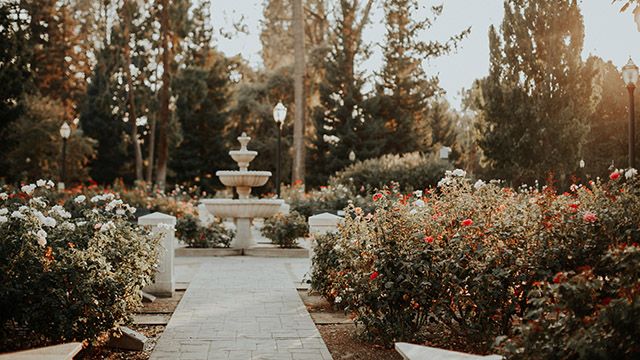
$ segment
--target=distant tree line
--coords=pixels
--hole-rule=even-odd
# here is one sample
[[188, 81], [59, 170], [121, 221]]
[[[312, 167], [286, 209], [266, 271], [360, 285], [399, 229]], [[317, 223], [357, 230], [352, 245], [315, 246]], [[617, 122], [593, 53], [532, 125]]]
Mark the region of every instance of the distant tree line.
[[[283, 179], [290, 179], [293, 160], [294, 66], [293, 0], [265, 0], [260, 34], [263, 67], [253, 69], [240, 56], [228, 57], [216, 49], [209, 0], [109, 1], [65, 0], [7, 0], [0, 4], [0, 177], [9, 182], [59, 176], [61, 140], [57, 130], [66, 120], [73, 128], [68, 154], [68, 181], [110, 183], [121, 177], [126, 182], [144, 181], [163, 187], [168, 183], [185, 183], [211, 190], [221, 187], [214, 171], [235, 167], [226, 152], [239, 146], [235, 138], [245, 131], [254, 138], [249, 147], [260, 152], [251, 168], [274, 171], [277, 129], [272, 117], [273, 106], [280, 100], [290, 109], [283, 130]], [[436, 75], [428, 73], [425, 61], [454, 52], [472, 29], [463, 29], [438, 42], [424, 39], [446, 6], [426, 7], [417, 0], [388, 0], [379, 4], [371, 0], [304, 0], [305, 111], [306, 185], [323, 186], [331, 175], [351, 164], [350, 153], [358, 160], [377, 158], [385, 154], [431, 153], [444, 146], [452, 147], [454, 164], [482, 177], [498, 177], [515, 183], [530, 182], [553, 176], [566, 182], [571, 178], [604, 175], [608, 166], [623, 167], [626, 162], [626, 91], [615, 65], [593, 56], [582, 61], [584, 23], [576, 0], [504, 0], [505, 18], [500, 26], [490, 28], [490, 74], [462, 91], [462, 109], [454, 110], [445, 100]], [[373, 7], [384, 10], [385, 37], [375, 44], [363, 41]], [[383, 65], [370, 77], [360, 69], [376, 44], [382, 47]], [[232, 37], [237, 34], [220, 30], [220, 35]], [[582, 158], [586, 168], [577, 166]]]

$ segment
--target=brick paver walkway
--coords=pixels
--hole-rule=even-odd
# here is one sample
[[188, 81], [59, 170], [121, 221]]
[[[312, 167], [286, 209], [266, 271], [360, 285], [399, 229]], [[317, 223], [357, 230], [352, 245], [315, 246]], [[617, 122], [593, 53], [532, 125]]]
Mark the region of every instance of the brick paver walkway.
[[171, 359], [185, 359], [292, 360], [305, 359], [330, 360], [331, 356], [296, 290], [291, 269], [300, 269], [304, 259], [278, 259], [247, 257], [229, 257], [225, 258], [209, 258], [204, 260], [158, 342], [151, 356], [152, 360]]

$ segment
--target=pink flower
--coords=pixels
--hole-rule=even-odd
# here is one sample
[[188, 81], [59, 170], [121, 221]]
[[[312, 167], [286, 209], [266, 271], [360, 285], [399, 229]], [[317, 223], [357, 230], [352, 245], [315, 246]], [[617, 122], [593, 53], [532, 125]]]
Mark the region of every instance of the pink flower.
[[612, 180], [616, 180], [620, 177], [620, 173], [616, 171], [615, 171], [611, 173], [609, 177]]
[[471, 219], [466, 219], [464, 220], [463, 220], [461, 224], [463, 225], [461, 226], [469, 226], [473, 225], [473, 220]]
[[587, 212], [583, 215], [583, 219], [585, 222], [592, 223], [593, 223], [597, 221], [597, 216], [595, 213], [591, 212]]
[[379, 275], [380, 274], [376, 271], [374, 271], [370, 276], [370, 280], [375, 280]]
[[433, 236], [425, 236], [424, 239], [425, 242], [428, 243], [432, 243], [434, 240]]
[[372, 199], [374, 200], [372, 201], [377, 201], [381, 199], [384, 196], [380, 193], [376, 193], [377, 194], [374, 194]]

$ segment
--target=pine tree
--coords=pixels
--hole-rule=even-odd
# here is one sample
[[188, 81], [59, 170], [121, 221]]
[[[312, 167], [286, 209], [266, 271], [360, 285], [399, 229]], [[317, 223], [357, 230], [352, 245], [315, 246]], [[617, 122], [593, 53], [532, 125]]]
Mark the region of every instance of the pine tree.
[[480, 143], [497, 176], [517, 182], [530, 182], [534, 179], [546, 179], [550, 172], [560, 179], [576, 169], [587, 129], [586, 119], [591, 110], [591, 91], [592, 71], [582, 62], [581, 55], [583, 46], [584, 30], [582, 17], [576, 0], [553, 1], [549, 0], [506, 0], [504, 17], [499, 36], [494, 27], [490, 28], [490, 74], [483, 84], [483, 101], [482, 114], [485, 121], [484, 138]]
[[411, 16], [421, 10], [417, 0], [390, 0], [384, 2], [386, 25], [386, 40], [383, 53], [385, 62], [377, 89], [377, 103], [375, 117], [384, 123], [386, 130], [385, 142], [382, 153], [399, 153], [428, 150], [432, 144], [429, 140], [428, 120], [426, 111], [430, 98], [440, 90], [436, 76], [429, 77], [425, 72], [422, 64], [424, 60], [447, 54], [456, 49], [458, 43], [469, 34], [469, 28], [443, 42], [434, 41], [428, 42], [421, 40], [422, 33], [430, 28], [443, 9], [442, 5], [431, 7], [433, 18], [427, 17], [418, 21]]
[[349, 154], [353, 151], [360, 160], [375, 156], [370, 152], [376, 148], [364, 145], [370, 143], [369, 138], [378, 138], [367, 127], [366, 121], [368, 117], [364, 110], [364, 98], [362, 91], [364, 80], [361, 73], [356, 70], [356, 57], [366, 51], [362, 42], [362, 30], [368, 20], [369, 13], [373, 2], [369, 0], [361, 10], [359, 1], [341, 0], [336, 16], [336, 23], [332, 33], [332, 45], [325, 64], [325, 79], [319, 86], [320, 104], [314, 108], [313, 115], [316, 131], [316, 138], [311, 151], [310, 158], [316, 168], [322, 169], [322, 173], [315, 173], [312, 185], [324, 184], [329, 176], [349, 164]]

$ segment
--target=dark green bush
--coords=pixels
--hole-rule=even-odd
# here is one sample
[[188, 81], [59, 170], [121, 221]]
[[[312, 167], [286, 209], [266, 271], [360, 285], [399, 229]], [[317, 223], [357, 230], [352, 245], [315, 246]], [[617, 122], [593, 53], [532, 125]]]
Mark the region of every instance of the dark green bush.
[[213, 222], [207, 226], [202, 226], [194, 215], [186, 215], [177, 220], [176, 229], [176, 236], [189, 247], [194, 248], [203, 248], [226, 247], [228, 248], [234, 236], [234, 232], [225, 228], [220, 222]]
[[442, 161], [433, 155], [425, 155], [417, 152], [400, 155], [387, 154], [381, 157], [357, 162], [336, 173], [330, 180], [330, 184], [334, 185], [339, 184], [349, 187], [362, 194], [387, 186], [394, 182], [398, 183], [401, 191], [421, 190], [436, 185], [450, 166], [447, 162]]
[[275, 244], [283, 248], [290, 248], [297, 247], [297, 238], [308, 236], [308, 225], [305, 218], [297, 212], [292, 212], [288, 215], [284, 215], [279, 213], [265, 220], [264, 224], [261, 230], [262, 235], [270, 239]]

